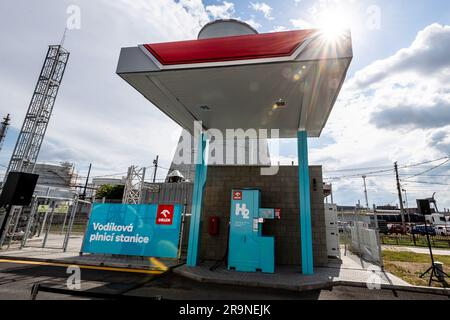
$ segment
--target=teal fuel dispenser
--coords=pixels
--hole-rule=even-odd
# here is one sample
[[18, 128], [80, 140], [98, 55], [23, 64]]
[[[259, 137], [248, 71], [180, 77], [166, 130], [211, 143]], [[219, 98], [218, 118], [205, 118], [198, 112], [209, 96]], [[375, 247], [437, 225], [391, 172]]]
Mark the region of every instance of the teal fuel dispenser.
[[262, 236], [262, 225], [266, 219], [274, 219], [275, 215], [275, 209], [268, 209], [260, 208], [261, 200], [261, 191], [256, 189], [241, 189], [232, 191], [230, 221], [229, 249], [228, 258], [228, 268], [236, 271], [251, 272], [261, 271], [267, 273], [274, 273], [274, 237]]

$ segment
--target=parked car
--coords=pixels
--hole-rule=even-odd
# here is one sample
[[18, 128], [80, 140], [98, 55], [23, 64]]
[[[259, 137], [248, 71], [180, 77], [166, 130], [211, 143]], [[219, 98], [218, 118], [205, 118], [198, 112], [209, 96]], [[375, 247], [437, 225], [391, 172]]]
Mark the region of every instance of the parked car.
[[406, 226], [405, 229], [402, 225], [398, 224], [391, 224], [388, 231], [389, 234], [401, 234], [403, 235], [407, 233]]
[[435, 229], [437, 235], [444, 236], [449, 236], [450, 234], [450, 227], [444, 226], [436, 226]]
[[426, 231], [428, 230], [428, 234], [432, 236], [434, 236], [436, 235], [436, 231], [435, 228], [431, 227], [432, 226], [427, 226], [427, 228], [425, 228], [425, 225], [418, 225], [412, 228], [412, 234], [426, 235]]

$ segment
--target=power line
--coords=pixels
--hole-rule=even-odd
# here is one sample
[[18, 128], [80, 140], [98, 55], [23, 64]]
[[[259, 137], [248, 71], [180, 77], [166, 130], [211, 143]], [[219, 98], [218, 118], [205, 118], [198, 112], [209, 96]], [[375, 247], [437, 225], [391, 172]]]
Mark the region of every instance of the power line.
[[[324, 172], [339, 172], [358, 171], [373, 170], [380, 169], [389, 168], [392, 166], [390, 165], [385, 165], [383, 166], [379, 166], [360, 168], [349, 168], [345, 169], [329, 170], [324, 170]], [[446, 159], [450, 159], [447, 155], [446, 157], [442, 157], [437, 159], [424, 161], [423, 162], [411, 164], [407, 165], [399, 166], [399, 169], [403, 169], [413, 167], [415, 167], [435, 162]]]
[[159, 165], [157, 167], [160, 169], [169, 170], [169, 171], [172, 169], [164, 167], [163, 167]]
[[[127, 174], [129, 172], [124, 172], [120, 173], [116, 173], [105, 175], [92, 176], [92, 178], [102, 178], [109, 177], [122, 176]], [[82, 177], [81, 175], [80, 177]]]
[[[443, 174], [429, 175], [422, 174], [421, 176], [424, 177], [432, 177], [430, 178], [435, 177], [450, 177], [450, 175]], [[417, 173], [411, 173], [413, 175]]]
[[[97, 178], [104, 178], [115, 177], [122, 176], [120, 177], [126, 176], [128, 172], [121, 172], [117, 173], [114, 173], [102, 175], [91, 176], [92, 179]], [[159, 165], [158, 164], [158, 168], [166, 170], [170, 170], [169, 168], [163, 167]], [[77, 178], [82, 179], [82, 178], [86, 178], [86, 176], [78, 175]], [[146, 169], [155, 167], [153, 166], [144, 167], [146, 168]]]
[[[442, 166], [446, 163], [450, 161], [450, 159], [448, 156], [432, 160], [429, 160], [417, 163], [407, 165], [399, 166], [398, 169], [403, 169], [421, 166], [427, 164], [435, 162], [442, 160], [447, 160], [445, 162], [439, 165], [427, 170], [420, 173], [407, 178], [407, 179], [427, 173], [437, 168]], [[387, 169], [383, 170], [379, 170], [370, 172], [363, 172], [355, 174], [341, 176], [326, 178], [323, 179], [330, 180], [337, 180], [345, 178], [359, 178], [364, 175], [373, 177], [392, 176], [390, 175], [375, 175], [378, 173], [393, 172], [393, 169]], [[323, 172], [337, 172], [358, 171], [368, 169], [372, 169], [369, 167], [367, 168], [358, 168], [350, 169], [352, 168], [338, 170], [328, 171]], [[379, 167], [371, 167], [374, 168], [388, 168], [388, 166], [381, 166]]]
[[[325, 177], [322, 179], [327, 180], [333, 180], [350, 179], [360, 179], [364, 174], [359, 175], [359, 174], [357, 175], [340, 176], [332, 177]], [[367, 176], [372, 177], [379, 177], [381, 178], [392, 177], [392, 174], [376, 175], [377, 174], [370, 175], [370, 174]]]
[[[394, 170], [392, 169], [385, 169], [387, 170], [383, 170], [368, 172], [355, 174], [343, 176], [333, 177], [329, 178], [325, 178], [325, 179], [340, 180], [338, 179], [349, 178], [362, 178], [360, 177], [364, 175], [367, 176], [374, 177], [378, 176], [375, 174], [380, 173], [391, 172]], [[384, 175], [382, 176], [386, 176], [388, 175]]]
[[446, 159], [450, 159], [447, 155], [446, 157], [442, 157], [437, 159], [431, 160], [426, 161], [414, 164], [401, 166], [398, 168], [400, 169], [414, 167], [439, 161]]
[[408, 182], [404, 184], [406, 185], [410, 183], [426, 184], [433, 185], [446, 185], [450, 186], [450, 184], [446, 183], [435, 182], [419, 181], [408, 181]]
[[415, 177], [417, 177], [429, 172], [443, 166], [444, 165], [450, 161], [450, 158], [447, 157], [445, 161], [440, 164], [435, 166], [420, 173], [412, 175], [408, 177], [402, 179], [402, 181], [406, 181]]
[[324, 172], [333, 172], [331, 173], [340, 172], [357, 171], [369, 170], [382, 169], [386, 168], [390, 168], [390, 166], [376, 166], [378, 167], [374, 167], [358, 168], [350, 168], [346, 169], [332, 170], [324, 170]]

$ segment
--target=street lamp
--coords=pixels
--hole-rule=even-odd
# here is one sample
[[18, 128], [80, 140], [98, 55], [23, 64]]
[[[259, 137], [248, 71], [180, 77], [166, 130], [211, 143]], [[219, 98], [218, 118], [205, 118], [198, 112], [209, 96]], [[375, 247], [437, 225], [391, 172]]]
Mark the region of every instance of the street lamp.
[[404, 202], [406, 206], [406, 208], [409, 208], [407, 194], [406, 190], [403, 188], [402, 189], [403, 193], [404, 191], [405, 197], [405, 201]]
[[410, 225], [411, 228], [410, 210], [409, 209], [407, 194], [406, 190], [403, 187], [402, 190], [404, 192], [405, 196], [405, 201], [406, 207], [408, 211], [408, 221]]

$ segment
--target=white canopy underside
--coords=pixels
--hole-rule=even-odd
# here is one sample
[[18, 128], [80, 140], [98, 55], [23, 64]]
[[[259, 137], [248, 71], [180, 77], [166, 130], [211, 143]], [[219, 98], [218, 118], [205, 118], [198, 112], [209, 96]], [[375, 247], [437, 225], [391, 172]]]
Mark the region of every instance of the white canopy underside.
[[[311, 137], [319, 137], [326, 123], [346, 75], [351, 59], [351, 54], [339, 58], [301, 61], [297, 59], [292, 61], [194, 68], [185, 68], [160, 70], [137, 48], [126, 48], [122, 50], [117, 73], [156, 106], [182, 127], [193, 133], [194, 121], [201, 121], [205, 129], [217, 129], [225, 132], [226, 129], [279, 129], [279, 137], [284, 138], [296, 137], [298, 130], [306, 130]], [[277, 101], [284, 101], [285, 107], [274, 107]]]

